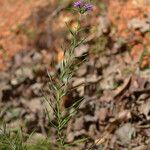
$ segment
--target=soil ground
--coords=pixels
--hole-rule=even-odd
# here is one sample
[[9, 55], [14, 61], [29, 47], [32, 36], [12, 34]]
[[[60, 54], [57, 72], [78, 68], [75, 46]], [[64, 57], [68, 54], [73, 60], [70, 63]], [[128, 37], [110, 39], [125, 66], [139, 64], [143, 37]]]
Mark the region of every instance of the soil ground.
[[[118, 150], [124, 150], [128, 149], [137, 150], [150, 150], [150, 0], [110, 0], [93, 1], [93, 10], [82, 20], [82, 26], [88, 30], [80, 36], [87, 36], [86, 42], [76, 49], [76, 56], [81, 58], [82, 54], [87, 54], [87, 61], [82, 64], [74, 76], [71, 87], [79, 85], [70, 95], [65, 98], [64, 103], [74, 101], [78, 98], [84, 98], [84, 102], [81, 106], [78, 113], [69, 123], [66, 128], [67, 136], [67, 143], [84, 136], [90, 138], [89, 142], [82, 143], [74, 147], [74, 149], [85, 149], [95, 143], [93, 149]], [[77, 15], [74, 15], [66, 9], [72, 5], [72, 1], [63, 1], [45, 0], [0, 0], [0, 81], [0, 101], [0, 118], [6, 122], [9, 127], [14, 129], [20, 126], [24, 132], [29, 133], [35, 130], [35, 135], [41, 138], [46, 136], [52, 133], [52, 140], [55, 140], [55, 132], [50, 126], [45, 113], [45, 103], [43, 103], [43, 96], [41, 89], [47, 92], [47, 81], [48, 83], [47, 69], [53, 74], [59, 71], [58, 64], [63, 58], [63, 52], [61, 45], [67, 46], [70, 40], [70, 35], [64, 22], [69, 22], [69, 27], [74, 28], [77, 24]]]

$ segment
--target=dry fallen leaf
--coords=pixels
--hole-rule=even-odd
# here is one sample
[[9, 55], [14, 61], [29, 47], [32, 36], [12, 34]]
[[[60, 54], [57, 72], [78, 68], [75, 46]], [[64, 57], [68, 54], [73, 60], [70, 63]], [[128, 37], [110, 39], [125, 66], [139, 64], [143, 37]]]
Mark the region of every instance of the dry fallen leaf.
[[144, 114], [147, 120], [150, 120], [150, 114], [149, 116], [150, 108], [150, 99], [148, 99], [147, 102], [143, 103], [139, 108], [140, 115], [141, 113]]

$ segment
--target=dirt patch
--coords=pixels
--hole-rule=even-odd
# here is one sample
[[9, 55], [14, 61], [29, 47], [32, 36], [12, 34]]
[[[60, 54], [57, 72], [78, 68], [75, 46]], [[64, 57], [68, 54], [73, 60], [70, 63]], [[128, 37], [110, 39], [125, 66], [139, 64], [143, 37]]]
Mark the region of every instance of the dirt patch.
[[[42, 7], [45, 7], [43, 6], [47, 5], [47, 1], [41, 0], [34, 1], [32, 0], [28, 1], [28, 0], [19, 1], [21, 0], [7, 0], [5, 1], [1, 0], [0, 3], [0, 10], [1, 8], [0, 17], [0, 50], [1, 48], [0, 55], [1, 60], [0, 63], [0, 67], [1, 69], [5, 67], [5, 65], [3, 65], [7, 59], [8, 58], [12, 56], [17, 52], [23, 49], [27, 43], [28, 39], [25, 35], [25, 33], [24, 34], [17, 32], [21, 27], [22, 24], [26, 23], [29, 17], [33, 15], [34, 11], [35, 12]], [[27, 29], [21, 29], [25, 31], [24, 32], [28, 32]], [[26, 34], [30, 34], [28, 33], [26, 33]]]
[[[79, 61], [84, 59], [86, 54], [87, 60], [81, 64], [74, 75], [69, 89], [73, 89], [63, 98], [62, 109], [69, 107], [74, 102], [81, 98], [85, 98], [78, 111], [75, 117], [71, 119], [65, 130], [67, 134], [66, 142], [70, 143], [82, 137], [88, 137], [90, 141], [84, 142], [73, 148], [80, 149], [85, 149], [90, 147], [93, 149], [116, 149], [120, 150], [127, 149], [148, 149], [150, 146], [150, 128], [149, 124], [150, 118], [150, 71], [148, 68], [150, 65], [150, 47], [149, 43], [150, 39], [150, 35], [148, 30], [149, 24], [149, 13], [148, 1], [140, 1], [136, 0], [128, 1], [107, 1], [106, 6], [102, 3], [95, 1], [95, 5], [88, 19], [84, 18], [81, 24], [86, 30], [79, 37], [85, 36], [87, 38], [83, 44], [76, 48], [75, 54]], [[53, 75], [60, 72], [58, 63], [63, 57], [63, 51], [60, 45], [65, 42], [64, 47], [70, 42], [70, 36], [65, 25], [65, 21], [69, 21], [68, 25], [72, 29], [77, 25], [76, 16], [65, 10], [70, 3], [61, 8], [55, 6], [53, 10], [57, 10], [53, 17], [50, 15], [55, 11], [50, 10], [50, 4], [43, 0], [22, 2], [18, 1], [6, 1], [0, 1], [1, 5], [0, 20], [4, 19], [0, 25], [2, 28], [0, 29], [2, 37], [0, 41], [1, 45], [1, 68], [5, 67], [5, 71], [0, 71], [0, 99], [1, 101], [0, 106], [1, 110], [0, 114], [0, 118], [6, 121], [7, 125], [12, 128], [21, 127], [25, 133], [31, 133], [33, 130], [44, 137], [51, 133], [51, 137], [55, 142], [56, 138], [56, 133], [49, 123], [48, 118], [44, 110], [47, 103], [43, 102], [43, 94], [41, 88], [49, 97], [48, 84], [49, 79], [47, 75], [47, 70]], [[51, 118], [54, 122], [54, 116], [51, 112]], [[4, 8], [8, 9], [6, 14]], [[47, 22], [49, 17], [53, 18]], [[3, 14], [6, 18], [1, 18]], [[3, 64], [7, 62], [7, 67]]]

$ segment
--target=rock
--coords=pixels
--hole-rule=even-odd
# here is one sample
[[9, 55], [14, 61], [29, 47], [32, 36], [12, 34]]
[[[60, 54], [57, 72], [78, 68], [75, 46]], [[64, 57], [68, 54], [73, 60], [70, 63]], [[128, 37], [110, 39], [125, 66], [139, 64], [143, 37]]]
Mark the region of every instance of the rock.
[[18, 84], [18, 82], [16, 78], [13, 78], [11, 81], [11, 85], [15, 85], [14, 86]]
[[116, 130], [115, 134], [116, 134], [118, 138], [122, 143], [123, 144], [125, 145], [130, 143], [131, 140], [135, 134], [135, 128], [129, 123], [127, 123], [122, 126], [117, 130]]

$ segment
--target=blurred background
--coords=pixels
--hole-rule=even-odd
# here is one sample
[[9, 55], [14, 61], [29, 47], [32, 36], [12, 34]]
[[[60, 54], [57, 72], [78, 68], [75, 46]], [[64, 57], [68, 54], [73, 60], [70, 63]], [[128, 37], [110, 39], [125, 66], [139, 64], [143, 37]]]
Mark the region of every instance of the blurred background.
[[[98, 139], [104, 139], [96, 145], [100, 148], [113, 149], [120, 149], [127, 148], [143, 150], [150, 147], [150, 129], [149, 125], [150, 121], [150, 0], [92, 0], [93, 10], [86, 15], [81, 22], [81, 26], [86, 29], [78, 38], [86, 37], [86, 41], [76, 49], [75, 53], [76, 57], [82, 59], [82, 55], [87, 54], [87, 61], [81, 65], [75, 74], [71, 86], [73, 87], [79, 85], [71, 94], [64, 99], [64, 103], [70, 103], [78, 98], [84, 97], [85, 100], [80, 109], [78, 114], [69, 123], [66, 128], [68, 143], [83, 136], [90, 137], [90, 142], [78, 145], [77, 149], [83, 149]], [[45, 112], [46, 105], [43, 101], [43, 96], [41, 89], [47, 92], [47, 84], [49, 80], [47, 76], [47, 69], [51, 74], [55, 74], [59, 69], [58, 63], [63, 59], [63, 49], [60, 47], [67, 47], [71, 39], [71, 36], [66, 26], [66, 21], [72, 30], [77, 26], [77, 22], [78, 14], [70, 12], [68, 8], [72, 7], [73, 0], [0, 0], [0, 95], [0, 116], [1, 124], [4, 120], [11, 129], [21, 127], [25, 133], [30, 133], [34, 130], [37, 137], [43, 138], [51, 134], [55, 142], [55, 131], [50, 127]], [[81, 83], [86, 83], [86, 85], [81, 85]]]

